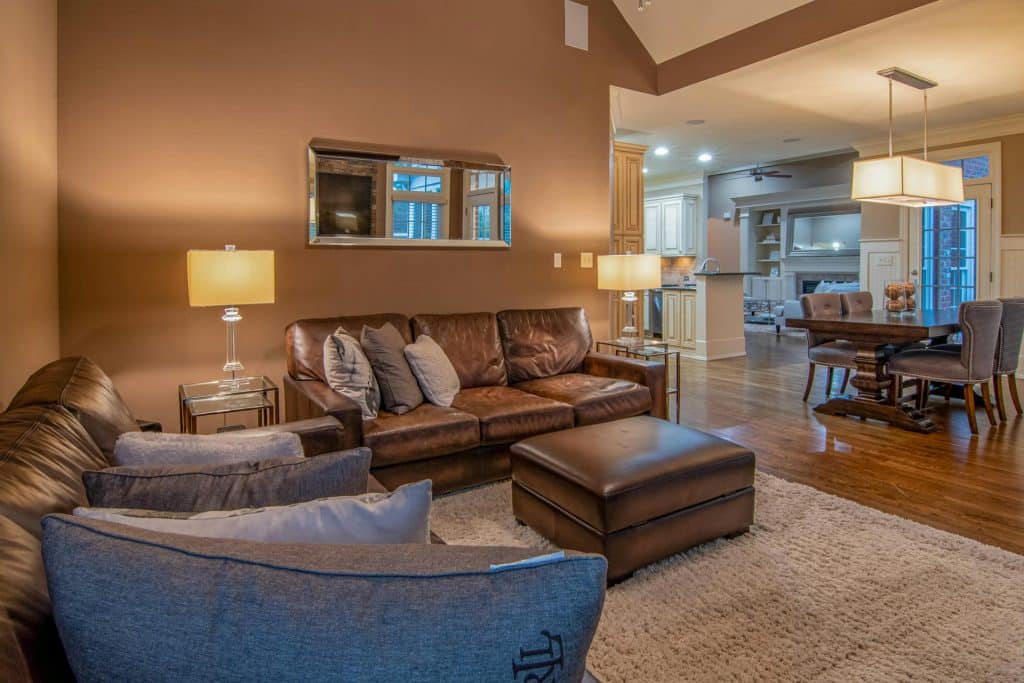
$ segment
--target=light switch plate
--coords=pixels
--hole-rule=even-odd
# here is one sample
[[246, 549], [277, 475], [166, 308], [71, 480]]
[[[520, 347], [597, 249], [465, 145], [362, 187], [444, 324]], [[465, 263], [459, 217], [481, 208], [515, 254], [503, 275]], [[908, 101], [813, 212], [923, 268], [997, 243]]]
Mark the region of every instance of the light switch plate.
[[884, 255], [879, 257], [877, 262], [879, 266], [894, 266], [894, 255]]
[[558, 269], [562, 267], [562, 255], [558, 252], [554, 252], [554, 268]]
[[589, 268], [593, 268], [593, 252], [582, 252], [580, 258], [580, 267], [585, 269]]

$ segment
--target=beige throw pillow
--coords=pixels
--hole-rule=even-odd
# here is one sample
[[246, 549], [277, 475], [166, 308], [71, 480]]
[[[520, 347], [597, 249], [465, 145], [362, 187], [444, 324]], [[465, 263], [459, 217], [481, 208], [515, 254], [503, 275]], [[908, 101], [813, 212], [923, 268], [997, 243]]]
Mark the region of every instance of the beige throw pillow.
[[441, 347], [428, 335], [420, 335], [415, 342], [403, 348], [406, 358], [426, 399], [433, 404], [449, 408], [460, 389], [460, 380], [453, 365]]
[[186, 515], [137, 510], [102, 508], [75, 508], [74, 516], [102, 520], [161, 532], [209, 538], [222, 538], [270, 543], [387, 544], [429, 542], [429, 520], [431, 500], [431, 480], [424, 480], [403, 486], [390, 493], [369, 493], [357, 496], [328, 498], [286, 506], [211, 512]]
[[325, 377], [330, 388], [336, 392], [353, 400], [360, 406], [363, 419], [377, 418], [381, 396], [379, 387], [370, 363], [359, 342], [346, 331], [344, 327], [339, 327], [336, 331], [325, 339], [323, 352]]

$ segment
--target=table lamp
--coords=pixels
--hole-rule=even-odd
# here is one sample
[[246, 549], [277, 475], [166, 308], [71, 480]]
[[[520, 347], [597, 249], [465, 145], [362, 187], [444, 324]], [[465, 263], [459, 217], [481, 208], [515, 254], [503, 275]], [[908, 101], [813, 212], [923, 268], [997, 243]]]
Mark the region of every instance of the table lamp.
[[274, 303], [275, 283], [274, 254], [273, 250], [236, 250], [234, 245], [226, 245], [224, 250], [188, 250], [187, 255], [187, 269], [189, 302], [192, 307], [224, 306], [224, 314], [221, 319], [227, 324], [227, 360], [222, 370], [231, 373], [231, 381], [235, 381], [237, 372], [244, 369], [237, 357], [236, 336], [236, 325], [242, 318], [237, 307], [241, 305]]
[[635, 322], [634, 305], [638, 298], [635, 291], [661, 287], [661, 257], [655, 254], [643, 255], [624, 254], [626, 255], [598, 255], [598, 288], [604, 290], [623, 291], [622, 300], [626, 303], [627, 323], [623, 328], [621, 334], [622, 338], [631, 338], [639, 336]]

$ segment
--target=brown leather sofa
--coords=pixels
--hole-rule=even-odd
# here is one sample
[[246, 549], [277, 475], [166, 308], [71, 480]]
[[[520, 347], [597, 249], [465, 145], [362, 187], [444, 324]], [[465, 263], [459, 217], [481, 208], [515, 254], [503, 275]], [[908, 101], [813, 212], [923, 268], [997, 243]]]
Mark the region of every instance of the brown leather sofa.
[[[479, 483], [506, 478], [510, 475], [509, 449], [512, 443], [537, 434], [643, 414], [666, 417], [665, 370], [662, 364], [591, 352], [592, 336], [583, 308], [559, 308], [477, 313], [407, 316], [391, 313], [297, 320], [286, 328], [287, 373], [284, 384], [287, 419], [294, 420], [329, 415], [344, 423], [347, 448], [362, 445], [373, 449], [373, 474], [389, 489], [408, 482], [431, 478], [435, 492], [444, 492]], [[401, 416], [382, 410], [377, 418], [364, 421], [357, 403], [331, 390], [324, 377], [323, 341], [340, 326], [358, 338], [364, 324], [375, 328], [392, 323], [410, 343], [421, 334], [429, 335], [443, 348], [460, 378], [461, 389], [450, 409], [426, 403]]]
[[[50, 513], [69, 513], [75, 506], [87, 504], [81, 477], [83, 470], [108, 467], [108, 457], [119, 434], [140, 428], [110, 380], [96, 364], [84, 358], [66, 358], [54, 362], [37, 371], [17, 393], [7, 410], [0, 414], [0, 682], [73, 680], [53, 621], [41, 553], [39, 518]], [[333, 417], [265, 428], [298, 432], [307, 456], [341, 450], [343, 430]], [[143, 423], [156, 430], [159, 425]]]

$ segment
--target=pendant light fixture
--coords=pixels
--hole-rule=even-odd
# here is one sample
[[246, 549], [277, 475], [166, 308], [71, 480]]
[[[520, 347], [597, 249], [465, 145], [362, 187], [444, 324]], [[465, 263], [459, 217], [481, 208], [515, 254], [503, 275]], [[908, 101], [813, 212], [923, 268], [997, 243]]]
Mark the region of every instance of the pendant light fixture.
[[[894, 66], [877, 73], [889, 80], [889, 156], [855, 161], [853, 167], [851, 198], [855, 200], [909, 207], [924, 207], [961, 204], [964, 200], [963, 178], [961, 168], [928, 161], [927, 128], [927, 91], [938, 83]], [[893, 155], [893, 85], [894, 81], [921, 90], [924, 98], [924, 132], [923, 159], [905, 155]]]

